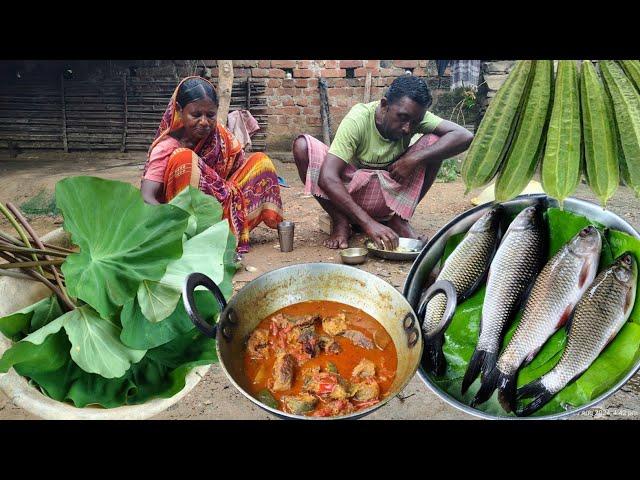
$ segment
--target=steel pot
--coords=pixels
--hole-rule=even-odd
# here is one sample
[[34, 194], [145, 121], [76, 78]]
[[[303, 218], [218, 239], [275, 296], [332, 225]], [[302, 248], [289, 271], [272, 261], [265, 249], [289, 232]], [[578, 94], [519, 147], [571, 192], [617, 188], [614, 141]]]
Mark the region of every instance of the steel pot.
[[[416, 312], [426, 290], [434, 282], [436, 274], [434, 270], [444, 252], [445, 245], [451, 236], [468, 231], [473, 224], [477, 220], [492, 207], [494, 203], [487, 203], [462, 213], [439, 230], [428, 242], [414, 262], [405, 282], [403, 294]], [[619, 216], [593, 203], [575, 198], [569, 198], [564, 201], [564, 210], [587, 217], [592, 220], [640, 239], [640, 234]], [[492, 415], [473, 408], [459, 401], [438, 387], [431, 379], [430, 375], [420, 366], [417, 373], [430, 390], [447, 403], [464, 412], [478, 417], [492, 419], [514, 419], [514, 417]], [[613, 394], [629, 380], [640, 368], [640, 358], [617, 384], [592, 401], [575, 409], [551, 415], [532, 417], [526, 419], [553, 419], [564, 418], [594, 406]], [[503, 203], [507, 213], [515, 214], [539, 201], [545, 202], [547, 207], [558, 207], [558, 201], [542, 194], [520, 196], [511, 201]]]
[[[375, 405], [351, 414], [327, 418], [330, 419], [358, 418], [369, 414], [379, 408], [401, 391], [415, 374], [422, 354], [423, 345], [421, 333], [415, 313], [404, 297], [391, 285], [374, 275], [356, 268], [337, 264], [310, 263], [289, 266], [268, 272], [248, 283], [227, 303], [216, 285], [211, 279], [200, 273], [191, 274], [186, 280], [183, 291], [184, 307], [194, 323], [203, 334], [211, 338], [216, 338], [216, 346], [219, 362], [229, 381], [248, 399], [263, 409], [282, 418], [309, 419], [322, 419], [292, 414], [269, 407], [252, 396], [243, 368], [243, 361], [247, 337], [263, 319], [284, 307], [304, 301], [319, 300], [340, 302], [360, 309], [373, 317], [386, 329], [395, 345], [398, 359], [396, 377], [385, 398]], [[212, 325], [204, 321], [197, 311], [194, 301], [194, 290], [201, 286], [208, 288], [218, 301], [221, 311], [217, 324]]]

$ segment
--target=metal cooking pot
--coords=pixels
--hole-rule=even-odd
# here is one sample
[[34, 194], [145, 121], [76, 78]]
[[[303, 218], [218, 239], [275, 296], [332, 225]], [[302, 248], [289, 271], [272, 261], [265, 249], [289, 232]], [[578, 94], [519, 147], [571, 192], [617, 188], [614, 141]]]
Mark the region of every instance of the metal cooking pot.
[[[403, 293], [416, 312], [426, 290], [435, 280], [434, 268], [438, 265], [448, 239], [456, 234], [468, 231], [473, 224], [477, 220], [492, 207], [494, 203], [487, 203], [462, 213], [438, 231], [428, 242], [414, 262], [405, 282]], [[618, 230], [640, 239], [640, 234], [625, 221], [613, 213], [602, 209], [599, 205], [575, 198], [567, 198], [564, 203], [564, 210], [589, 218], [610, 228]], [[447, 403], [469, 414], [479, 417], [491, 419], [515, 419], [515, 417], [493, 415], [473, 408], [455, 399], [432, 382], [430, 375], [420, 366], [417, 372], [427, 387]], [[569, 416], [594, 406], [614, 393], [628, 381], [640, 368], [640, 358], [617, 384], [594, 400], [575, 409], [551, 415], [533, 417], [524, 419], [556, 419]], [[503, 203], [507, 213], [514, 214], [542, 200], [549, 207], [558, 207], [557, 201], [545, 195], [538, 194], [520, 196], [511, 201]]]
[[[397, 352], [397, 369], [395, 379], [385, 398], [377, 404], [351, 414], [327, 418], [329, 419], [360, 418], [378, 409], [404, 388], [416, 372], [422, 353], [423, 345], [421, 332], [415, 313], [404, 297], [391, 285], [374, 275], [352, 267], [336, 264], [309, 263], [289, 266], [266, 273], [248, 283], [227, 303], [215, 283], [203, 274], [195, 273], [188, 276], [183, 289], [183, 298], [186, 310], [194, 323], [202, 333], [211, 338], [216, 338], [216, 348], [220, 364], [230, 382], [246, 397], [261, 408], [282, 418], [313, 419], [318, 418], [291, 414], [269, 407], [250, 394], [249, 381], [243, 372], [243, 360], [247, 338], [263, 319], [284, 307], [304, 301], [316, 300], [335, 301], [358, 308], [375, 318], [385, 329], [391, 337]], [[221, 308], [221, 312], [217, 325], [211, 325], [204, 321], [197, 311], [194, 301], [194, 289], [203, 285], [214, 294]]]

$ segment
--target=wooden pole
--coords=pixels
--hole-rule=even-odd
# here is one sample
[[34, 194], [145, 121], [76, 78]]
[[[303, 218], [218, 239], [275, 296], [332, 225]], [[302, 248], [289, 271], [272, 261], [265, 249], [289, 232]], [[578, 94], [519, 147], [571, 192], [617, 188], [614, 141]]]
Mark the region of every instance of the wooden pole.
[[250, 75], [247, 79], [246, 88], [246, 110], [248, 111], [250, 110], [251, 102], [251, 77]]
[[370, 102], [371, 90], [372, 76], [371, 72], [367, 72], [367, 73], [364, 90], [364, 103], [368, 103]]
[[327, 86], [326, 80], [323, 78], [319, 78], [318, 84], [320, 93], [320, 110], [322, 122], [323, 134], [323, 140], [326, 145], [330, 145], [331, 141], [331, 132], [330, 121], [329, 114], [330, 116], [329, 108]]
[[122, 152], [124, 152], [126, 148], [126, 143], [128, 120], [128, 108], [127, 85], [127, 75], [126, 72], [123, 76], [123, 91], [124, 105], [124, 109], [123, 116], [124, 114], [123, 127], [123, 131], [122, 142], [120, 150]]
[[63, 148], [65, 153], [69, 152], [68, 151], [67, 133], [66, 122], [66, 106], [65, 99], [64, 80], [64, 76], [62, 73], [61, 78], [61, 89], [62, 111], [62, 132]]
[[231, 94], [233, 83], [233, 78], [234, 74], [233, 69], [233, 64], [232, 60], [218, 60], [219, 75], [218, 84], [218, 96], [219, 102], [217, 118], [220, 123], [225, 127], [227, 124], [227, 120], [231, 99]]

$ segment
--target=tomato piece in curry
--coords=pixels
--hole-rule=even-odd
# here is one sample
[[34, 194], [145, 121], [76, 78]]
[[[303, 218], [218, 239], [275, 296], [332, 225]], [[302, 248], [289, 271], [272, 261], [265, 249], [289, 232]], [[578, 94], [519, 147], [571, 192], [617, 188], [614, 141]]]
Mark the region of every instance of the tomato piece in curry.
[[244, 371], [247, 376], [250, 392], [263, 403], [289, 413], [311, 416], [335, 416], [349, 414], [380, 402], [387, 394], [395, 378], [397, 366], [397, 353], [393, 341], [383, 326], [372, 317], [361, 310], [341, 303], [329, 301], [308, 301], [285, 307], [261, 321], [248, 338], [244, 358]]

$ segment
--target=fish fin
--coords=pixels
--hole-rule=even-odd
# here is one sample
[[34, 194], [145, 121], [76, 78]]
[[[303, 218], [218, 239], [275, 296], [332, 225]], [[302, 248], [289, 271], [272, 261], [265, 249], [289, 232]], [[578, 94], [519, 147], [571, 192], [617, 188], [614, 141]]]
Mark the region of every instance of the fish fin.
[[537, 379], [517, 389], [516, 394], [516, 398], [519, 399], [526, 398], [532, 396], [542, 388], [545, 388], [542, 384], [541, 379]]
[[508, 412], [514, 412], [516, 408], [516, 391], [517, 381], [516, 377], [517, 371], [509, 375], [501, 373], [498, 379], [498, 384], [497, 386], [499, 390], [498, 399], [503, 408]]
[[446, 367], [446, 361], [443, 350], [444, 335], [437, 335], [430, 338], [425, 338], [424, 349], [421, 362], [424, 370], [436, 376], [441, 376], [445, 373]]
[[576, 309], [574, 308], [571, 312], [565, 324], [565, 328], [567, 336], [568, 336], [571, 330], [572, 325], [575, 315], [575, 313]]
[[636, 296], [635, 293], [636, 293], [634, 288], [629, 288], [626, 295], [624, 307], [623, 312], [626, 314], [630, 312], [634, 305]]
[[492, 369], [485, 375], [481, 379], [481, 386], [475, 396], [470, 405], [474, 409], [476, 406], [485, 402], [489, 399], [496, 388], [500, 377], [502, 376], [502, 372], [496, 366]]
[[539, 380], [532, 382], [521, 389], [517, 391], [526, 389], [526, 397], [533, 397], [533, 400], [525, 406], [519, 409], [515, 410], [515, 414], [520, 417], [528, 416], [537, 411], [549, 402], [554, 395], [546, 389], [542, 383]]
[[468, 365], [462, 382], [461, 389], [461, 393], [464, 395], [470, 386], [479, 374], [483, 363], [486, 352], [476, 349], [473, 353]]
[[[464, 395], [470, 386], [482, 371], [485, 372], [487, 363], [487, 355], [493, 355], [486, 351], [476, 349], [473, 354], [470, 360], [462, 382], [461, 391], [463, 395]], [[494, 358], [494, 364], [497, 354], [493, 354]]]
[[573, 312], [574, 306], [575, 305], [568, 305], [565, 309], [560, 317], [558, 322], [556, 326], [556, 329], [558, 329], [565, 325], [570, 317], [572, 312]]
[[584, 287], [588, 279], [591, 268], [591, 263], [587, 260], [583, 265], [579, 275], [578, 286], [581, 290]]

